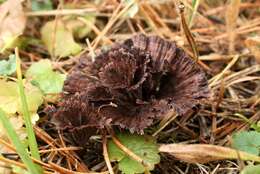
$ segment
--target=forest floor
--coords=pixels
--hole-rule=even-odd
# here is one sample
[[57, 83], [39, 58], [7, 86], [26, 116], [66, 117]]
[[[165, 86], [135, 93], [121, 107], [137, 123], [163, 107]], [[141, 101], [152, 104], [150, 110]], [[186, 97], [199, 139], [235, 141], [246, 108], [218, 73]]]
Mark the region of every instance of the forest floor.
[[[0, 107], [24, 144], [30, 145], [28, 128], [25, 131], [26, 118], [21, 116], [27, 114], [21, 109], [20, 94], [17, 90], [22, 83], [19, 84], [19, 59], [20, 61], [29, 111], [33, 122], [41, 159], [33, 155], [33, 151], [31, 146], [32, 159], [42, 166], [44, 173], [63, 173], [67, 174], [108, 173], [107, 160], [103, 156], [104, 141], [101, 132], [91, 138], [89, 143], [84, 149], [77, 147], [65, 135], [58, 131], [45, 111], [49, 105], [56, 105], [59, 101], [64, 80], [81, 55], [88, 53], [93, 56], [97, 50], [109, 48], [114, 42], [121, 42], [139, 33], [159, 36], [169, 41], [173, 41], [194, 58], [194, 47], [199, 54], [198, 63], [206, 74], [210, 91], [210, 97], [197, 108], [182, 116], [170, 117], [154, 124], [146, 130], [145, 134], [154, 136], [158, 145], [167, 144], [180, 145], [175, 150], [167, 152], [161, 150], [160, 161], [151, 171], [145, 170], [144, 173], [169, 174], [219, 174], [252, 173], [260, 173], [260, 167], [256, 165], [259, 161], [260, 128], [260, 69], [260, 2], [256, 0], [182, 0], [178, 1], [170, 0], [124, 0], [120, 3], [116, 0], [53, 0], [32, 0], [28, 1], [12, 0], [0, 0], [0, 62]], [[22, 174], [27, 172], [33, 174], [21, 156], [10, 134], [10, 130], [0, 126], [0, 173], [17, 173]], [[114, 173], [120, 173], [117, 162], [112, 162]], [[195, 41], [195, 46], [187, 42], [190, 32]], [[240, 156], [238, 151], [237, 156], [230, 147], [248, 153]], [[182, 17], [180, 10], [180, 2], [186, 7]], [[188, 144], [197, 145], [209, 144], [214, 146], [205, 147], [201, 146], [184, 146]], [[128, 174], [134, 173], [131, 169]]]

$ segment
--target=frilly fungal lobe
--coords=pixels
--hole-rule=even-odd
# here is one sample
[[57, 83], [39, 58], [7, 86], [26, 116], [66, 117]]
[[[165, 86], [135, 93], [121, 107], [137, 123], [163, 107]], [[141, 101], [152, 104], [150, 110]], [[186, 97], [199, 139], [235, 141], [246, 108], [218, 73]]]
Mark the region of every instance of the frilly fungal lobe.
[[200, 103], [201, 99], [207, 98], [209, 94], [207, 80], [204, 73], [196, 62], [187, 55], [182, 49], [177, 47], [175, 43], [166, 41], [159, 37], [155, 36], [136, 35], [120, 44], [116, 43], [107, 51], [103, 52], [96, 57], [93, 63], [88, 56], [82, 56], [79, 62], [68, 76], [67, 80], [65, 81], [63, 97], [56, 110], [53, 115], [53, 120], [59, 129], [68, 129], [69, 131], [76, 132], [83, 129], [103, 128], [104, 124], [114, 125], [128, 129], [132, 132], [143, 133], [143, 130], [153, 123], [154, 120], [160, 119], [168, 113], [174, 110], [180, 115], [184, 114], [193, 107]]

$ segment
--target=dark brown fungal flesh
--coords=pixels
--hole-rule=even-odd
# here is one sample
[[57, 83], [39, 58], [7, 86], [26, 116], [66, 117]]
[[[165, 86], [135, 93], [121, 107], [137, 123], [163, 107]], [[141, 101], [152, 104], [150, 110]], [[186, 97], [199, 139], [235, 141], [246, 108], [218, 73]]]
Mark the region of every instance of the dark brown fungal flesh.
[[110, 50], [103, 52], [96, 57], [94, 63], [88, 56], [82, 56], [79, 62], [68, 76], [64, 86], [63, 98], [53, 115], [53, 120], [59, 129], [67, 129], [72, 132], [82, 129], [93, 128], [103, 128], [105, 124], [114, 125], [128, 129], [132, 132], [142, 133], [145, 128], [152, 124], [154, 120], [159, 119], [166, 115], [170, 111], [174, 110], [180, 115], [184, 114], [193, 107], [200, 103], [201, 99], [207, 98], [209, 94], [207, 80], [204, 73], [199, 66], [182, 49], [177, 47], [175, 43], [166, 41], [156, 36], [148, 37], [144, 35], [137, 35], [119, 44], [115, 44]]

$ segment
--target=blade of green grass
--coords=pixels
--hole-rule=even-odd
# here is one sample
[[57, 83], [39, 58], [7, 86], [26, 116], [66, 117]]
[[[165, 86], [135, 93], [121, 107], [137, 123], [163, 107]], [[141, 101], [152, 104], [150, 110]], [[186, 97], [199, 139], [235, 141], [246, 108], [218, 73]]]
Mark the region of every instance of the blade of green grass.
[[29, 111], [25, 93], [23, 84], [22, 80], [22, 76], [21, 69], [20, 60], [18, 52], [18, 48], [16, 48], [15, 51], [16, 58], [17, 76], [19, 89], [20, 97], [22, 105], [22, 109], [23, 115], [22, 113], [25, 122], [26, 130], [28, 137], [29, 146], [30, 150], [31, 153], [33, 158], [40, 160], [40, 156], [36, 139], [31, 121], [30, 113]]
[[189, 18], [189, 28], [191, 28], [193, 24], [193, 21], [197, 12], [200, 2], [200, 0], [192, 0], [192, 11]]
[[22, 142], [20, 140], [13, 127], [3, 110], [0, 107], [0, 120], [7, 133], [7, 134], [12, 142], [12, 143], [15, 147], [18, 154], [21, 158], [21, 159], [26, 166], [29, 171], [33, 174], [40, 174], [42, 173], [38, 170], [38, 166], [35, 164], [33, 162], [30, 158], [26, 150], [26, 148]]

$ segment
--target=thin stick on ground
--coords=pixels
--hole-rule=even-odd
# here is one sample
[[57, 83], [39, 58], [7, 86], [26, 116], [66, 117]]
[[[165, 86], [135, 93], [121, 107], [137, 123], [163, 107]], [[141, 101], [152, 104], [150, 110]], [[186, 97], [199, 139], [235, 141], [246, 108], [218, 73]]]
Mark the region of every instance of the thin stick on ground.
[[185, 7], [183, 3], [182, 2], [179, 6], [179, 8], [181, 19], [182, 27], [184, 31], [186, 38], [192, 49], [195, 61], [198, 62], [199, 60], [198, 58], [199, 56], [196, 43], [190, 31], [185, 19], [184, 13], [184, 9]]
[[[13, 165], [26, 169], [26, 168], [25, 164], [20, 162], [9, 159], [4, 157], [0, 155], [0, 161], [5, 162], [5, 163]], [[48, 169], [50, 169], [50, 166], [49, 168], [48, 164], [38, 161], [40, 160], [36, 160], [32, 158], [31, 158], [33, 161], [37, 163], [42, 165], [43, 166]], [[52, 172], [43, 171], [44, 174], [48, 174]]]
[[235, 48], [235, 42], [236, 32], [234, 32], [234, 31], [236, 27], [236, 22], [239, 14], [240, 0], [231, 0], [231, 1], [227, 8], [226, 13], [226, 25], [227, 31], [229, 38], [228, 36], [229, 42], [229, 53], [232, 54], [234, 52]]
[[108, 170], [110, 174], [114, 174], [114, 172], [111, 164], [110, 161], [107, 148], [107, 138], [105, 133], [104, 133], [102, 138], [103, 142], [102, 140], [103, 146], [103, 153], [104, 159], [106, 163]]
[[102, 31], [101, 32], [96, 38], [93, 42], [93, 49], [96, 49], [97, 45], [98, 47], [99, 42], [105, 35], [109, 30], [114, 23], [131, 7], [134, 3], [134, 1], [130, 3], [126, 6], [120, 11], [120, 9], [122, 5], [121, 2], [119, 5], [113, 13], [109, 21]]
[[121, 143], [115, 135], [113, 131], [113, 130], [108, 128], [109, 132], [111, 135], [111, 137], [116, 146], [121, 149], [124, 153], [134, 160], [138, 162], [144, 166], [145, 168], [145, 169], [149, 166], [151, 165], [145, 161], [140, 157], [134, 153], [129, 149]]
[[168, 118], [168, 119], [155, 133], [154, 132], [152, 136], [156, 136], [167, 126], [174, 120], [175, 120], [178, 115], [175, 111], [173, 114], [172, 112], [170, 118]]
[[66, 174], [108, 174], [108, 172], [78, 172], [72, 171], [63, 167], [60, 167], [62, 166], [56, 164], [52, 162], [49, 162], [50, 165], [55, 171]]
[[[60, 130], [59, 132], [58, 130], [58, 134], [61, 144], [62, 147], [66, 147], [65, 141], [64, 143]], [[66, 158], [66, 161], [69, 169], [72, 170], [72, 167], [70, 162], [68, 158]]]
[[228, 70], [236, 63], [240, 56], [238, 55], [237, 54], [223, 70], [222, 72], [215, 76], [213, 78], [209, 80], [209, 86], [211, 87], [215, 85], [216, 83], [217, 82], [221, 79]]
[[15, 148], [10, 144], [4, 140], [2, 139], [0, 139], [0, 144], [4, 145], [5, 147], [14, 152], [16, 152]]

